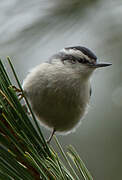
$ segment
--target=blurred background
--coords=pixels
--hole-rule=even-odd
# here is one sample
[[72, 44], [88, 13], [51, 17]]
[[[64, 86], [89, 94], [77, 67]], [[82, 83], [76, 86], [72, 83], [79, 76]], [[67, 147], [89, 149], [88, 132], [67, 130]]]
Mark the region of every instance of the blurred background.
[[[105, 180], [109, 180], [122, 179], [122, 167], [121, 163], [122, 157], [122, 129], [121, 131], [122, 123], [122, 0], [50, 0], [27, 0], [29, 1], [21, 0], [0, 0], [0, 58], [2, 58], [11, 77], [14, 83], [15, 82], [6, 60], [6, 56], [10, 56], [21, 82], [22, 82], [29, 70], [38, 64], [46, 60], [54, 53], [67, 46], [81, 45], [90, 48], [97, 56], [102, 61], [111, 62], [113, 65], [107, 68], [104, 68], [95, 72], [92, 79], [92, 95], [90, 103], [89, 112], [82, 121], [82, 125], [76, 130], [76, 132], [66, 136], [57, 136], [64, 148], [67, 144], [72, 144], [76, 148], [87, 167], [90, 171], [94, 179]], [[49, 134], [49, 131], [42, 129], [46, 138]]]

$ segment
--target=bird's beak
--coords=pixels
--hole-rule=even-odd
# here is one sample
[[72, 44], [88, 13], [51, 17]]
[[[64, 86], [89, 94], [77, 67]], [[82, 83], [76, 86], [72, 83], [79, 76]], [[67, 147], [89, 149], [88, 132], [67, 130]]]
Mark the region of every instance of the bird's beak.
[[91, 67], [96, 68], [104, 67], [112, 65], [112, 63], [106, 63], [102, 62], [104, 63], [100, 62], [96, 62], [96, 63], [90, 65]]

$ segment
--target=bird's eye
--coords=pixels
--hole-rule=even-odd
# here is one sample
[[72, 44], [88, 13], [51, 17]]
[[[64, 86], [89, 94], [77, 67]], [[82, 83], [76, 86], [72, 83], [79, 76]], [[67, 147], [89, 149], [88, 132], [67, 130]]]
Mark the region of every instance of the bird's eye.
[[72, 64], [75, 64], [77, 62], [75, 61], [77, 60], [73, 59], [71, 60]]
[[71, 55], [69, 56], [68, 57], [68, 58], [72, 64], [75, 64], [77, 61], [75, 57]]

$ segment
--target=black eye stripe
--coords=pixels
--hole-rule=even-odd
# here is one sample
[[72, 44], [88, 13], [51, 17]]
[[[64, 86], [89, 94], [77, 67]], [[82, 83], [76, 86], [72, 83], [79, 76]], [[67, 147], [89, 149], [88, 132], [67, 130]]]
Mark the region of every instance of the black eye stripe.
[[75, 61], [77, 59], [71, 55], [63, 55], [65, 56], [61, 56], [61, 60], [63, 61], [68, 60]]
[[84, 58], [77, 57], [70, 55], [66, 55], [61, 57], [61, 61], [63, 62], [67, 60], [71, 60], [72, 63], [78, 62], [83, 64], [87, 64], [90, 63], [89, 60], [88, 60]]
[[51, 57], [50, 61], [51, 63], [52, 59], [59, 59], [63, 62], [61, 63], [64, 63], [64, 61], [69, 61], [73, 64], [77, 63], [78, 62], [84, 64], [91, 64], [97, 61], [95, 60], [97, 59], [93, 59], [93, 57], [90, 61], [90, 59], [86, 59], [85, 57], [81, 58], [82, 57], [75, 56], [68, 54], [66, 54], [61, 52], [58, 54], [56, 54]]

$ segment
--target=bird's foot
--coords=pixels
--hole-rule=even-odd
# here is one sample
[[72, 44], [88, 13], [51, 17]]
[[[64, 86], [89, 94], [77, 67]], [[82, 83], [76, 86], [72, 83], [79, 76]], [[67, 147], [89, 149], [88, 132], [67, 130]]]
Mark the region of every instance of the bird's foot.
[[48, 139], [45, 141], [49, 144], [50, 143], [52, 139], [54, 134], [55, 134], [56, 130], [54, 128], [50, 135]]
[[22, 98], [23, 100], [24, 95], [22, 91], [20, 91], [22, 90], [16, 87], [17, 86], [12, 86], [12, 87], [15, 91], [16, 92], [19, 99], [21, 101]]

